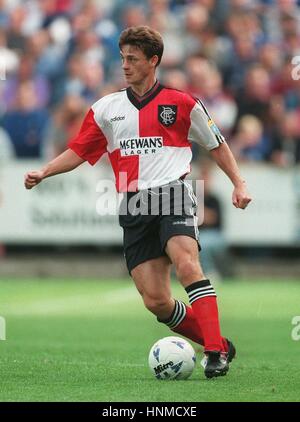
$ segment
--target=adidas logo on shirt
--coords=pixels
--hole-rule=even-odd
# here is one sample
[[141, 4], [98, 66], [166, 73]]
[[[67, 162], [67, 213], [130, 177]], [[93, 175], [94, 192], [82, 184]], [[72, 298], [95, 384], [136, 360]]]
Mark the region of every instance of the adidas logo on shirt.
[[117, 121], [125, 120], [125, 116], [117, 116], [110, 119], [110, 121], [111, 123]]

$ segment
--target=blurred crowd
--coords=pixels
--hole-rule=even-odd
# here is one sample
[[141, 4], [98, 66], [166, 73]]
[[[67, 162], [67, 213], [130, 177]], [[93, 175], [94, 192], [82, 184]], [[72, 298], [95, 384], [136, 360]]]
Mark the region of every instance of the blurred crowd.
[[[294, 0], [135, 0], [0, 0], [0, 158], [51, 158], [64, 150], [69, 139], [75, 136], [90, 105], [101, 97], [124, 87], [118, 44], [119, 33], [128, 26], [147, 25], [158, 30], [164, 37], [165, 51], [159, 71], [159, 80], [166, 85], [187, 91], [202, 99], [227, 140], [239, 161], [265, 161], [284, 167], [300, 163], [300, 1]], [[194, 156], [197, 160], [202, 152], [195, 148]]]

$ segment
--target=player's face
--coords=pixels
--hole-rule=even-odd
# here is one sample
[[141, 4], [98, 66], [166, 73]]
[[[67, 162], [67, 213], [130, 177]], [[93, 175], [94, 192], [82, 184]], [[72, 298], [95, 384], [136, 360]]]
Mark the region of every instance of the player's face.
[[157, 61], [157, 56], [153, 56], [150, 60], [146, 57], [142, 50], [137, 47], [129, 45], [124, 45], [120, 53], [122, 62], [122, 67], [124, 74], [126, 82], [130, 85], [138, 85], [142, 83], [152, 72], [155, 72], [155, 65]]

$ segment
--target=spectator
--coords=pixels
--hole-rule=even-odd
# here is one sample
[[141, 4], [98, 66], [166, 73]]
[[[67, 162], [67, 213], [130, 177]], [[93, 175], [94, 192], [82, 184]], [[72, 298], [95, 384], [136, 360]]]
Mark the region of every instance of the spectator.
[[0, 28], [5, 28], [8, 26], [9, 22], [9, 14], [7, 10], [6, 11], [5, 2], [7, 0], [0, 0]]
[[186, 60], [185, 69], [187, 74], [188, 80], [189, 90], [193, 95], [197, 97], [201, 97], [203, 93], [203, 80], [205, 76], [210, 70], [210, 64], [208, 60], [204, 57], [200, 55], [192, 55]]
[[238, 121], [237, 133], [233, 138], [230, 143], [231, 148], [238, 160], [243, 161], [259, 161], [266, 160], [269, 156], [271, 147], [269, 138], [263, 133], [263, 126], [261, 121], [256, 117], [252, 115], [245, 115]]
[[122, 18], [122, 28], [126, 28], [132, 26], [145, 25], [147, 24], [146, 15], [143, 7], [139, 6], [130, 6], [123, 9]]
[[288, 113], [283, 116], [281, 121], [279, 133], [275, 135], [274, 145], [272, 155], [272, 159], [276, 164], [286, 166], [291, 166], [300, 163], [300, 107], [299, 110]]
[[248, 70], [252, 66], [256, 64], [257, 60], [256, 56], [257, 50], [253, 39], [242, 32], [233, 40], [233, 47], [230, 66], [227, 70], [228, 74], [228, 84], [231, 90], [238, 95], [238, 92], [243, 89], [244, 84]]
[[44, 0], [40, 1], [40, 6], [43, 17], [42, 27], [46, 28], [58, 17], [68, 15], [69, 12], [72, 6], [72, 1], [70, 0]]
[[76, 45], [73, 51], [73, 54], [80, 54], [84, 60], [90, 60], [88, 61], [98, 62], [102, 63], [104, 61], [105, 51], [101, 41], [97, 36], [97, 34], [91, 29], [81, 31], [81, 32], [77, 34]]
[[0, 27], [0, 61], [1, 59], [0, 66], [4, 68], [6, 76], [7, 75], [14, 72], [18, 69], [19, 63], [19, 58], [16, 52], [9, 48], [7, 44], [7, 36], [6, 32], [2, 29]]
[[2, 94], [0, 97], [5, 104], [6, 110], [10, 110], [13, 106], [20, 84], [29, 80], [33, 82], [36, 98], [36, 106], [42, 108], [47, 106], [49, 101], [50, 93], [50, 89], [48, 81], [43, 74], [37, 74], [35, 71], [35, 67], [33, 58], [29, 55], [22, 55], [20, 58], [20, 63], [17, 72], [8, 75]]
[[170, 70], [165, 73], [163, 79], [164, 85], [169, 87], [172, 88], [184, 91], [188, 91], [188, 83], [186, 75], [183, 71], [178, 70], [174, 69], [175, 70]]
[[83, 66], [83, 59], [81, 53], [75, 53], [71, 55], [71, 56], [67, 64], [67, 74], [63, 82], [63, 94], [65, 95], [72, 94], [76, 94], [80, 95], [83, 89], [83, 80], [82, 82], [83, 72], [82, 68]]
[[186, 34], [184, 38], [184, 44], [186, 47], [186, 54], [189, 55], [196, 54], [201, 52], [202, 44], [202, 37], [203, 33], [207, 26], [209, 22], [209, 13], [207, 9], [203, 5], [199, 4], [193, 4], [187, 8], [186, 13], [185, 24]]
[[230, 135], [237, 116], [237, 107], [234, 99], [223, 90], [222, 79], [220, 74], [217, 69], [210, 65], [203, 73], [202, 86], [202, 99], [210, 111], [212, 117], [223, 134], [226, 138]]
[[23, 4], [12, 9], [10, 13], [8, 31], [7, 29], [8, 48], [20, 52], [24, 50], [26, 43], [26, 37], [24, 33], [24, 25], [26, 17], [26, 10]]
[[13, 145], [16, 157], [21, 158], [41, 158], [45, 131], [49, 121], [49, 116], [47, 110], [38, 108], [36, 98], [34, 87], [32, 81], [28, 81], [21, 84], [18, 90], [16, 103], [14, 109], [6, 113], [3, 118], [3, 128], [6, 130], [10, 137]]
[[73, 94], [65, 96], [63, 103], [56, 111], [53, 118], [53, 124], [49, 126], [49, 129], [46, 136], [45, 151], [45, 155], [47, 159], [51, 159], [62, 153], [66, 149], [68, 141], [76, 136], [79, 131], [84, 116], [87, 110], [88, 105], [81, 96]]
[[278, 76], [274, 80], [272, 84], [272, 91], [273, 95], [279, 95], [283, 96], [286, 110], [294, 110], [300, 106], [300, 95], [299, 80], [292, 78], [293, 71], [294, 65], [293, 67], [292, 61], [290, 57], [288, 57], [285, 62]]
[[104, 82], [104, 72], [103, 67], [100, 62], [94, 61], [85, 61], [83, 65], [82, 82], [83, 84], [81, 94], [84, 99], [90, 104], [94, 102], [98, 99], [97, 95], [97, 91], [101, 88]]
[[51, 38], [48, 30], [40, 30], [28, 38], [28, 50], [36, 64], [35, 71], [38, 75], [42, 75], [47, 78], [52, 87], [51, 92], [50, 104], [57, 103], [60, 98], [61, 82], [65, 75], [65, 63], [67, 52], [67, 45], [56, 44]]
[[283, 64], [283, 58], [281, 54], [280, 48], [276, 44], [270, 43], [266, 43], [260, 48], [258, 58], [261, 65], [270, 76], [271, 84], [279, 74]]
[[166, 14], [154, 14], [149, 16], [149, 26], [150, 26], [161, 33], [164, 39], [164, 53], [161, 64], [162, 68], [170, 68], [178, 66], [183, 62], [185, 55], [185, 46], [181, 31], [175, 27], [173, 27], [170, 17]]
[[300, 10], [296, 0], [278, 0], [271, 5], [266, 11], [263, 17], [264, 21], [264, 25], [267, 34], [270, 40], [275, 42], [279, 42], [283, 41], [285, 35], [288, 28], [291, 24], [290, 18], [295, 19], [295, 23], [291, 25], [295, 25], [299, 30], [300, 26]]
[[259, 118], [262, 122], [266, 123], [268, 118], [269, 103], [271, 95], [271, 88], [270, 77], [266, 70], [260, 65], [256, 64], [246, 71], [245, 85], [236, 97], [238, 105], [238, 118], [244, 115], [250, 114]]

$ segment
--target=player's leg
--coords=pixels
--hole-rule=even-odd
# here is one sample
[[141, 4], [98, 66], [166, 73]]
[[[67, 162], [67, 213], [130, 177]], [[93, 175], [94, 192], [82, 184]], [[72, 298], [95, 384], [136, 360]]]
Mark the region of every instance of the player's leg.
[[170, 269], [171, 265], [170, 260], [166, 255], [160, 237], [160, 217], [150, 216], [152, 215], [133, 217], [128, 213], [126, 213], [126, 200], [123, 199], [123, 211], [120, 215], [120, 224], [124, 230], [124, 253], [128, 270], [135, 282], [136, 286], [142, 297], [146, 308], [156, 315], [159, 322], [165, 323], [170, 329], [177, 333], [181, 334], [198, 343], [203, 345], [203, 340], [201, 336], [201, 331], [196, 322], [192, 309], [180, 301], [172, 298], [170, 283]]
[[198, 257], [198, 248], [197, 241], [189, 236], [180, 235], [178, 236], [173, 236], [167, 241], [166, 252], [175, 266], [177, 275], [181, 283], [187, 291], [192, 308], [196, 319], [201, 329], [204, 342], [204, 346], [205, 352], [208, 357], [205, 373], [207, 377], [212, 377], [220, 375], [225, 375], [229, 368], [226, 359], [223, 359], [222, 353], [224, 352], [224, 340], [221, 335], [216, 295], [214, 289], [209, 280], [205, 278]]
[[[193, 284], [196, 281], [201, 281], [205, 280], [203, 272], [198, 259], [198, 235], [197, 220], [195, 216], [196, 208], [196, 203], [195, 198], [190, 188], [182, 181], [179, 180], [169, 185], [169, 195], [167, 191], [161, 198], [165, 200], [161, 209], [168, 211], [162, 214], [160, 221], [160, 230], [159, 232], [160, 240], [163, 250], [168, 253], [168, 241], [174, 237], [185, 237], [192, 243], [192, 255], [188, 247], [189, 257], [185, 250], [179, 249], [179, 254], [176, 255], [176, 259], [169, 254], [170, 258], [175, 264], [178, 274], [179, 273], [185, 287], [189, 284]], [[206, 312], [195, 311], [192, 307], [185, 307], [186, 312], [186, 316], [182, 323], [173, 329], [175, 331], [203, 345], [203, 338], [206, 350], [217, 350], [228, 351], [228, 343], [226, 339], [220, 338], [220, 334], [216, 333], [215, 340], [210, 333], [209, 324], [211, 319]], [[199, 317], [199, 313], [204, 313], [205, 317]], [[180, 258], [180, 251], [184, 254]], [[207, 302], [212, 301], [209, 296]], [[204, 327], [205, 333], [203, 332]]]
[[[201, 267], [198, 256], [199, 251], [196, 222], [194, 218], [190, 216], [184, 216], [171, 215], [165, 216], [161, 219], [160, 228], [160, 239], [162, 246], [174, 264], [180, 280], [185, 287], [196, 282], [202, 282], [206, 280]], [[199, 311], [195, 311], [196, 306], [186, 307], [186, 319], [182, 321], [182, 324], [177, 326], [174, 330], [200, 344], [204, 344], [206, 350], [217, 350], [221, 347], [224, 352], [228, 352], [228, 342], [223, 336], [220, 340], [216, 332], [216, 337], [215, 341], [210, 334], [210, 330], [208, 326], [210, 322], [210, 315], [206, 312], [203, 318], [198, 316]], [[178, 248], [172, 247], [175, 239], [182, 239], [186, 239], [187, 244], [182, 245], [179, 242]], [[210, 295], [202, 302], [216, 302]], [[204, 336], [203, 327], [206, 333], [206, 343]], [[212, 286], [209, 287], [208, 295], [211, 292]], [[216, 308], [212, 303], [211, 307]], [[205, 281], [206, 284], [210, 282]]]
[[145, 307], [156, 316], [158, 321], [167, 325], [175, 334], [180, 334], [201, 345], [205, 344], [201, 335], [201, 330], [196, 321], [192, 308], [187, 306], [182, 302], [172, 297], [170, 281], [170, 271], [171, 265], [168, 257], [164, 256], [159, 258], [150, 260], [143, 263], [134, 268], [131, 272], [132, 277], [135, 283], [136, 287], [143, 299]]
[[175, 300], [172, 298], [170, 282], [170, 268], [171, 266], [169, 258], [165, 256], [162, 256], [158, 258], [149, 260], [138, 265], [133, 269], [131, 271], [131, 275], [135, 283], [136, 287], [142, 298], [146, 308], [160, 319], [168, 319], [173, 312], [175, 305]]
[[197, 242], [191, 237], [181, 235], [172, 237], [167, 241], [166, 252], [175, 266], [177, 276], [183, 286], [187, 292], [196, 318], [201, 327], [204, 340], [205, 351], [223, 351], [222, 336], [221, 336], [216, 296], [213, 286], [210, 283], [205, 277], [198, 258], [198, 249]]
[[[185, 316], [180, 323], [176, 324], [171, 330], [176, 333], [186, 337], [196, 343], [200, 345], [204, 346], [204, 341], [202, 332], [201, 327], [198, 322], [196, 318], [192, 307], [185, 304], [181, 302], [185, 308]], [[230, 363], [236, 355], [236, 351], [234, 346], [231, 341], [224, 337], [222, 337], [222, 341], [223, 351], [228, 354], [228, 360]], [[165, 323], [167, 321], [159, 321]]]
[[[140, 217], [138, 224], [128, 216], [121, 218], [122, 227], [124, 228], [124, 248], [126, 263], [130, 274], [134, 279], [136, 286], [142, 297], [146, 308], [156, 315], [159, 322], [164, 322], [172, 331], [181, 326], [181, 322], [185, 328], [187, 320], [191, 321], [190, 314], [191, 309], [187, 310], [185, 304], [178, 300], [172, 298], [170, 283], [170, 273], [171, 263], [162, 246], [159, 233], [160, 227], [160, 217]], [[194, 341], [204, 344], [199, 334], [199, 330], [192, 336], [185, 330], [183, 334]]]

